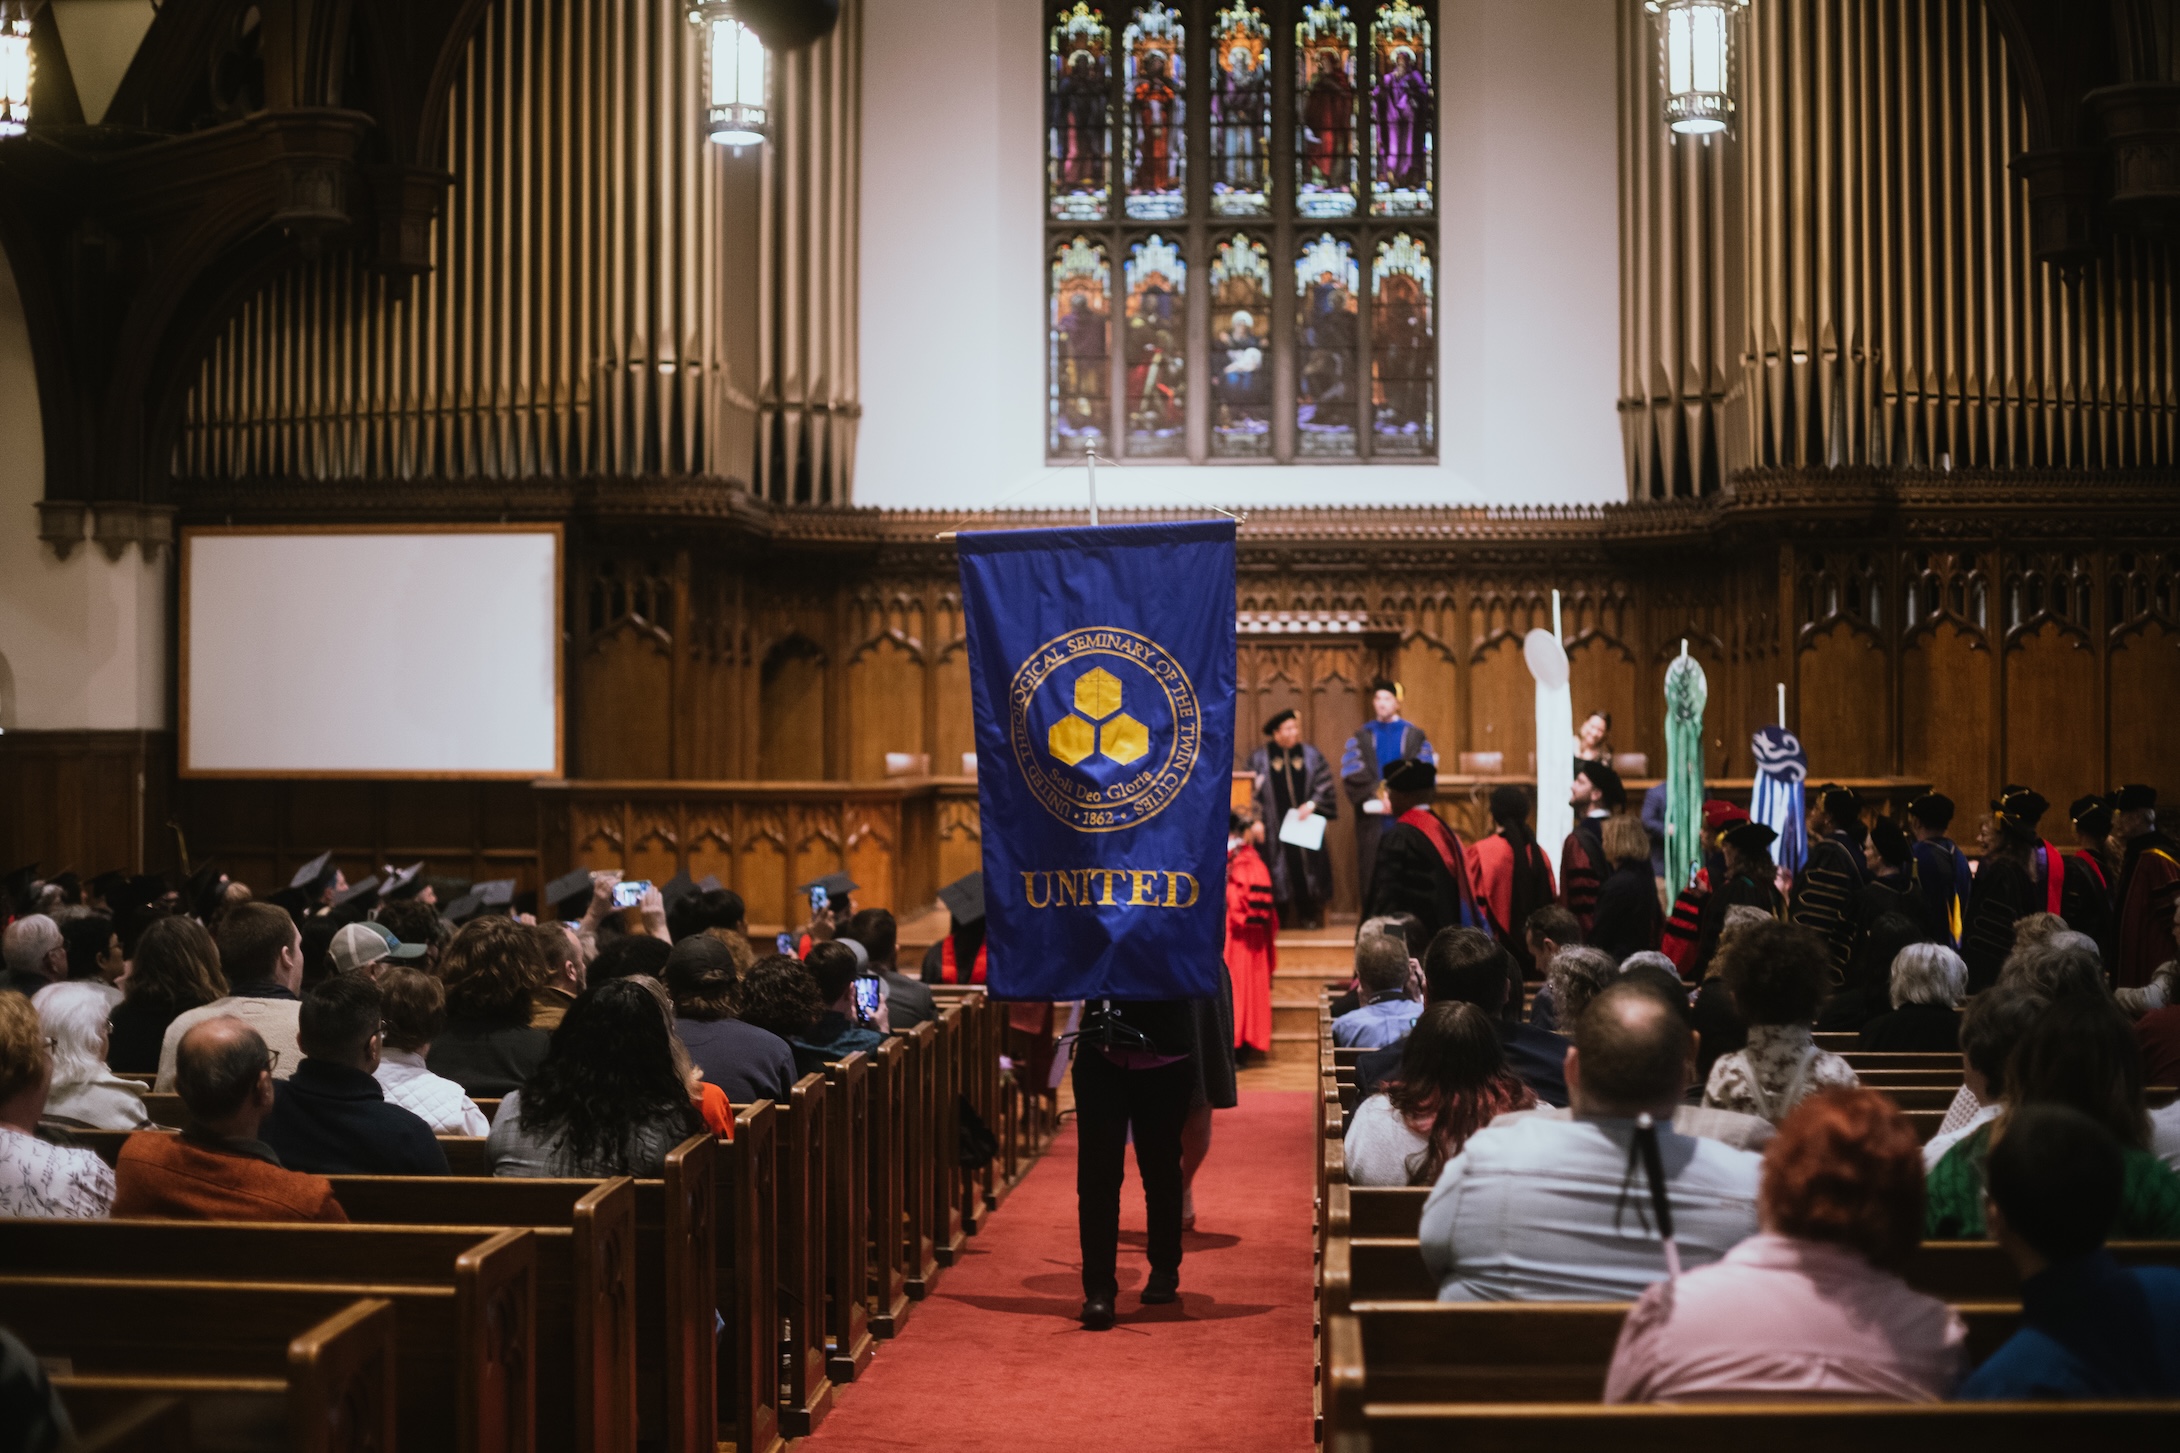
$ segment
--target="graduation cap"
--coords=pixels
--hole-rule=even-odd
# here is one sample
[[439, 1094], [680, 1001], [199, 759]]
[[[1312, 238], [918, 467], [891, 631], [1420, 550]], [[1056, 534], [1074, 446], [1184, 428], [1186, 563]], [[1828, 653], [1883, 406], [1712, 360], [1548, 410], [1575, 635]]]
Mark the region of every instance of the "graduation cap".
[[1820, 789], [1819, 800], [1824, 811], [1835, 825], [1844, 828], [1849, 822], [1859, 819], [1861, 814], [1861, 800], [1851, 791], [1832, 783]]
[[1373, 678], [1368, 687], [1368, 694], [1373, 697], [1378, 692], [1383, 691], [1393, 693], [1398, 701], [1403, 695], [1400, 685], [1389, 678], [1383, 677]]
[[569, 905], [579, 903], [574, 916], [580, 916], [587, 908], [593, 893], [593, 885], [590, 869], [578, 868], [549, 881], [542, 896], [545, 902], [553, 906], [556, 913], [565, 914]]
[[51, 885], [59, 887], [63, 895], [63, 901], [70, 904], [80, 903], [82, 895], [80, 877], [73, 869], [57, 875], [49, 881]]
[[1881, 858], [1888, 863], [1904, 863], [1910, 855], [1910, 845], [1905, 831], [1892, 819], [1881, 817], [1869, 828], [1870, 840], [1875, 844]]
[[2113, 805], [2100, 795], [2090, 794], [2074, 801], [2069, 807], [2069, 817], [2078, 831], [2086, 835], [2100, 838], [2109, 835], [2113, 818]]
[[4, 878], [0, 878], [0, 907], [12, 914], [28, 913], [31, 903], [31, 890], [36, 880], [37, 862], [32, 862], [9, 872]]
[[1587, 778], [1593, 790], [1601, 793], [1607, 806], [1615, 806], [1625, 802], [1625, 787], [1619, 775], [1608, 763], [1578, 758], [1574, 758], [1572, 771], [1573, 776]]
[[1411, 758], [1403, 758], [1384, 770], [1383, 780], [1388, 790], [1409, 794], [1427, 793], [1435, 789], [1437, 770], [1434, 764]]
[[514, 879], [502, 879], [476, 883], [447, 909], [445, 915], [451, 923], [464, 923], [488, 912], [503, 911], [512, 907], [516, 883]]
[[663, 906], [670, 910], [679, 901], [697, 891], [697, 886], [683, 868], [660, 889]]
[[336, 894], [332, 902], [332, 908], [353, 916], [359, 916], [368, 911], [372, 904], [384, 896], [378, 875], [374, 874]]
[[389, 871], [379, 891], [380, 900], [389, 902], [417, 896], [427, 885], [423, 877], [424, 862], [420, 860], [407, 868]]
[[309, 907], [309, 898], [304, 890], [290, 887], [279, 890], [270, 895], [267, 901], [284, 910], [299, 923], [306, 915]]
[[86, 885], [88, 892], [103, 901], [110, 902], [121, 890], [127, 881], [127, 875], [119, 870], [109, 870], [91, 878]]
[[1269, 737], [1275, 734], [1284, 723], [1297, 719], [1297, 712], [1292, 709], [1286, 709], [1275, 714], [1265, 721], [1262, 728], [1263, 735]]
[[2111, 799], [2111, 805], [2115, 811], [2126, 812], [2154, 810], [2157, 804], [2157, 790], [2152, 786], [2137, 784], [2130, 784], [2121, 786]]
[[2048, 809], [2049, 803], [2042, 795], [2030, 790], [2016, 788], [2008, 792], [2002, 799], [1991, 803], [1991, 809], [2003, 825], [2033, 835], [2041, 818]]
[[945, 906], [957, 928], [982, 921], [986, 914], [983, 876], [980, 871], [974, 871], [941, 888], [938, 893], [939, 900]]
[[302, 891], [308, 898], [323, 892], [336, 878], [339, 870], [333, 863], [331, 850], [326, 850], [300, 867], [291, 878], [288, 888]]
[[1907, 805], [1910, 816], [1934, 832], [1943, 833], [1951, 823], [1956, 809], [1953, 800], [1943, 794], [1933, 792], [1915, 798]]
[[189, 877], [186, 888], [189, 909], [200, 920], [210, 919], [218, 908], [220, 899], [229, 880], [224, 870], [215, 862], [208, 861], [197, 868]]
[[1751, 821], [1745, 821], [1728, 828], [1722, 835], [1723, 841], [1744, 853], [1753, 856], [1768, 854], [1770, 847], [1779, 834], [1767, 824]]
[[846, 872], [834, 872], [799, 887], [796, 892], [806, 895], [814, 888], [824, 888], [830, 902], [837, 903], [849, 897], [859, 886]]
[[129, 877], [115, 893], [109, 897], [109, 907], [118, 915], [152, 905], [172, 891], [163, 876], [146, 874]]
[[1708, 799], [1702, 805], [1703, 828], [1706, 836], [1715, 836], [1731, 825], [1750, 820], [1746, 809], [1730, 801], [1722, 799]]

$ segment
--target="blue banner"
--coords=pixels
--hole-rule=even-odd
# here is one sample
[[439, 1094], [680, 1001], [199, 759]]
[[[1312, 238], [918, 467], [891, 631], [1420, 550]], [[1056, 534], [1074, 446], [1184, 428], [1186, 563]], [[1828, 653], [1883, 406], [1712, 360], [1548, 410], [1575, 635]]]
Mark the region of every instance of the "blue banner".
[[1216, 995], [1225, 924], [1224, 888], [1235, 705], [1235, 526], [1224, 522], [966, 533], [958, 541], [976, 734], [990, 986], [996, 997], [1033, 1000], [1202, 998]]

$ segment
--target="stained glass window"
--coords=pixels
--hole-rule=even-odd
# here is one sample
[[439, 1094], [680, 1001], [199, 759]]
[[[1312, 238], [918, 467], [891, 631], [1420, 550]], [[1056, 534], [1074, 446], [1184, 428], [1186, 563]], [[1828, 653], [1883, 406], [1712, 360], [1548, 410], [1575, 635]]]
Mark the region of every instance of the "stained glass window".
[[1126, 214], [1132, 218], [1162, 220], [1179, 217], [1185, 210], [1185, 29], [1176, 13], [1155, 0], [1150, 6], [1137, 10], [1122, 36], [1125, 61], [1125, 167], [1127, 179]]
[[1305, 244], [1296, 260], [1297, 389], [1296, 396], [1297, 453], [1303, 457], [1347, 457], [1357, 451], [1359, 372], [1357, 362], [1359, 271], [1351, 243], [1326, 232]]
[[1046, 254], [1048, 285], [1048, 456], [1056, 463], [1108, 452], [1129, 463], [1419, 463], [1437, 458], [1437, 38], [1440, 0], [1045, 0]]
[[1270, 211], [1270, 162], [1271, 34], [1260, 8], [1235, 0], [1230, 8], [1219, 10], [1213, 21], [1211, 63], [1211, 211], [1217, 216], [1261, 216]]
[[1078, 235], [1059, 245], [1050, 264], [1049, 360], [1050, 394], [1048, 448], [1053, 455], [1079, 457], [1086, 449], [1102, 448], [1108, 436], [1110, 387], [1109, 332], [1111, 271], [1106, 247]]
[[1238, 233], [1216, 245], [1209, 270], [1211, 335], [1208, 364], [1213, 401], [1210, 451], [1215, 457], [1271, 458], [1271, 424], [1273, 363], [1271, 346], [1272, 276], [1266, 243]]
[[1350, 217], [1355, 210], [1356, 68], [1357, 31], [1346, 6], [1321, 0], [1305, 9], [1298, 24], [1296, 57], [1298, 208], [1304, 218]]
[[1109, 163], [1111, 34], [1101, 12], [1082, 2], [1061, 10], [1049, 34], [1047, 143], [1049, 214], [1064, 221], [1094, 221], [1107, 217], [1110, 186]]
[[1431, 29], [1428, 19], [1406, 0], [1395, 0], [1377, 10], [1372, 29], [1372, 209], [1375, 215], [1406, 217], [1427, 215], [1433, 207], [1433, 171], [1436, 116], [1431, 63]]
[[1125, 362], [1126, 366], [1127, 454], [1136, 457], [1174, 457], [1186, 453], [1185, 287], [1187, 270], [1177, 246], [1156, 234], [1131, 246], [1124, 271], [1127, 289]]
[[1435, 452], [1434, 403], [1436, 343], [1433, 325], [1434, 277], [1428, 246], [1404, 231], [1378, 244], [1372, 270], [1372, 399], [1374, 422], [1373, 455], [1396, 457], [1426, 456]]

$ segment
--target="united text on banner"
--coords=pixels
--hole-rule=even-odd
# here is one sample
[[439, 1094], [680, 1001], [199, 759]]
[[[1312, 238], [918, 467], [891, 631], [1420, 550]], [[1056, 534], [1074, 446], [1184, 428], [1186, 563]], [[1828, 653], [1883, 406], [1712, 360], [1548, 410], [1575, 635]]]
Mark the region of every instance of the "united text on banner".
[[1045, 1000], [1202, 998], [1217, 994], [1225, 915], [1223, 888], [1235, 692], [1235, 526], [1224, 522], [965, 533], [958, 540], [975, 716], [990, 984], [998, 997]]

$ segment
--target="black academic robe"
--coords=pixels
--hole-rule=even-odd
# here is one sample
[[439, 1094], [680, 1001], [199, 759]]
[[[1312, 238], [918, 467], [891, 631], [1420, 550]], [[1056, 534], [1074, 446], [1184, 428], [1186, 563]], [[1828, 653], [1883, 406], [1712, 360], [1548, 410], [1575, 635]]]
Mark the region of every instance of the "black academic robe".
[[2104, 862], [2090, 853], [2078, 850], [2064, 853], [2061, 913], [2071, 929], [2089, 936], [2097, 942], [2102, 960], [2109, 968], [2115, 964], [2117, 951], [2114, 882]]
[[1737, 906], [1757, 907], [1775, 918], [1784, 917], [1784, 902], [1769, 874], [1767, 865], [1766, 876], [1760, 881], [1745, 872], [1731, 875], [1721, 889], [1713, 892], [1705, 902], [1692, 973], [1684, 976], [1700, 981], [1707, 976], [1728, 909]]
[[1862, 869], [1848, 843], [1835, 835], [1811, 841], [1805, 865], [1796, 876], [1788, 907], [1789, 920], [1816, 933], [1824, 940], [1831, 960], [1834, 986], [1843, 981], [1854, 938], [1853, 899], [1863, 885]]
[[1955, 927], [1955, 917], [1965, 914], [1966, 900], [1972, 881], [1966, 858], [1950, 838], [1940, 836], [1915, 843], [1911, 849], [1921, 890], [1925, 897], [1927, 914], [1937, 940], [1958, 947], [1960, 936]]
[[1303, 742], [1291, 753], [1270, 746], [1258, 748], [1251, 758], [1255, 805], [1266, 826], [1265, 857], [1271, 873], [1275, 900], [1282, 904], [1308, 902], [1321, 905], [1332, 896], [1332, 883], [1329, 854], [1323, 850], [1311, 851], [1279, 841], [1278, 835], [1287, 813], [1307, 801], [1314, 804], [1314, 814], [1331, 822], [1338, 817], [1338, 794], [1329, 763], [1315, 747]]
[[1963, 939], [1960, 951], [1968, 970], [1968, 992], [1974, 994], [1995, 984], [2002, 964], [2013, 948], [2015, 926], [2020, 919], [2045, 910], [2046, 894], [2025, 869], [2010, 859], [1992, 855], [1984, 857], [1975, 875], [1963, 917]]
[[1362, 915], [1364, 919], [1400, 912], [1414, 914], [1424, 926], [1426, 942], [1444, 928], [1461, 926], [1470, 921], [1465, 878], [1449, 872], [1436, 847], [1421, 829], [1396, 821], [1380, 840]]

